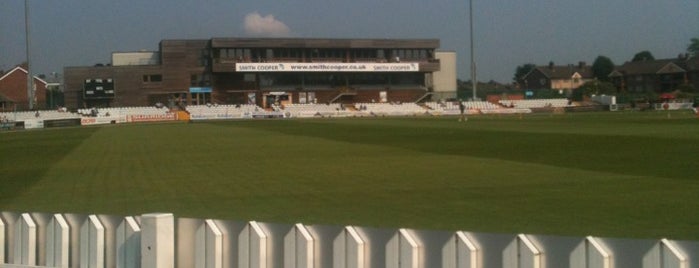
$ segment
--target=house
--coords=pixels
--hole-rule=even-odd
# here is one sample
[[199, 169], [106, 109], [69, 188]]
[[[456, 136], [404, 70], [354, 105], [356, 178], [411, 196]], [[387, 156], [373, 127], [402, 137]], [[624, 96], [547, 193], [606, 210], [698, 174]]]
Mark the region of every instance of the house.
[[627, 62], [622, 65], [617, 67], [609, 76], [612, 82], [620, 91], [633, 92], [646, 92], [665, 93], [672, 92], [678, 89], [682, 86], [689, 86], [696, 89], [699, 88], [699, 57], [687, 57], [683, 55], [674, 59], [665, 59]]
[[591, 67], [584, 62], [579, 62], [578, 65], [572, 65], [558, 66], [551, 63], [547, 66], [538, 66], [533, 69], [523, 77], [523, 85], [524, 89], [542, 89], [565, 90], [576, 89], [585, 83], [594, 79]]
[[[29, 109], [29, 100], [27, 92], [27, 81], [28, 71], [22, 66], [17, 66], [0, 77], [0, 111], [19, 110], [25, 110]], [[34, 88], [33, 109], [42, 109], [46, 108], [46, 91], [49, 84], [44, 80], [34, 75]]]

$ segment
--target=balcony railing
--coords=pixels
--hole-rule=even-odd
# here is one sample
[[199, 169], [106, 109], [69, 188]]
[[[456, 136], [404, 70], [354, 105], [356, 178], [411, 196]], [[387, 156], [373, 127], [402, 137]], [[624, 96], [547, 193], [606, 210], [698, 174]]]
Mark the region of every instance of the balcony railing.
[[264, 58], [253, 58], [242, 57], [238, 58], [214, 58], [212, 61], [213, 72], [235, 72], [235, 63], [260, 63], [264, 62], [273, 63], [311, 63], [315, 62], [324, 63], [393, 63], [419, 63], [420, 67], [420, 71], [427, 72], [437, 71], [440, 70], [440, 61], [437, 59], [400, 59], [398, 62], [396, 59], [372, 58], [356, 58], [348, 60], [345, 58], [310, 58], [286, 57]]

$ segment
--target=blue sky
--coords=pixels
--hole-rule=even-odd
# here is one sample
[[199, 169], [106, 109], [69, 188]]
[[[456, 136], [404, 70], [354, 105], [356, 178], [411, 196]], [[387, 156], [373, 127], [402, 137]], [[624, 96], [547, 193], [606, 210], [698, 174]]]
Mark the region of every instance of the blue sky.
[[[30, 14], [31, 59], [33, 74], [57, 72], [62, 73], [64, 66], [82, 66], [109, 62], [113, 51], [157, 50], [159, 40], [222, 37], [279, 36], [321, 38], [437, 38], [441, 40], [441, 49], [458, 52], [458, 78], [466, 80], [470, 78], [468, 1], [438, 0], [386, 0], [382, 1], [360, 0], [345, 1], [333, 0], [278, 1], [274, 0], [171, 0], [167, 1], [145, 0], [29, 0]], [[528, 63], [544, 65], [551, 61], [563, 65], [585, 60], [590, 65], [598, 55], [608, 56], [618, 65], [629, 60], [639, 51], [648, 50], [657, 58], [670, 58], [684, 52], [692, 37], [699, 37], [699, 0], [527, 0], [519, 1], [493, 0], [473, 0], [475, 45], [478, 81], [510, 82], [516, 66]], [[0, 69], [8, 70], [25, 60], [24, 0], [0, 0]]]

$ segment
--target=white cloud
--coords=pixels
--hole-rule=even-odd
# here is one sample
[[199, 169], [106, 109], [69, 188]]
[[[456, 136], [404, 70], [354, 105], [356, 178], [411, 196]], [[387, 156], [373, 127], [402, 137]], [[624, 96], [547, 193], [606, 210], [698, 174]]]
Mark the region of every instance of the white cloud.
[[257, 12], [253, 12], [246, 15], [244, 19], [244, 29], [247, 34], [255, 36], [276, 37], [280, 37], [289, 36], [291, 31], [289, 27], [284, 23], [278, 20], [272, 15], [262, 16]]

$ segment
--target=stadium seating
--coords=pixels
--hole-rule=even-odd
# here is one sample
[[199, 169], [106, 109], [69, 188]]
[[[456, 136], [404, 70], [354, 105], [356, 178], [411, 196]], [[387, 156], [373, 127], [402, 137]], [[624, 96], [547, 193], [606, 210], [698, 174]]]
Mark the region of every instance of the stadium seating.
[[[431, 109], [433, 114], [450, 115], [456, 115], [460, 114], [460, 110], [458, 102], [426, 102], [425, 104]], [[504, 108], [500, 106], [486, 101], [465, 101], [464, 104], [467, 113], [471, 114], [481, 112], [485, 110], [499, 110]]]
[[334, 104], [288, 104], [284, 105], [283, 110], [286, 113], [291, 117], [312, 117], [316, 116], [329, 117], [344, 117], [349, 116], [353, 113], [347, 110], [340, 104], [332, 103]]
[[500, 100], [499, 102], [504, 106], [509, 107], [512, 105], [516, 108], [544, 108], [551, 107], [555, 108], [560, 107], [568, 107], [573, 105], [569, 104], [569, 100], [564, 98], [557, 98], [555, 99], [538, 99], [516, 100]]
[[146, 107], [121, 107], [99, 108], [94, 108], [78, 109], [78, 114], [85, 116], [110, 117], [120, 117], [132, 115], [162, 115], [166, 114], [171, 111], [167, 108], [160, 108], [152, 106]]
[[385, 116], [398, 116], [417, 115], [421, 115], [426, 114], [427, 110], [419, 105], [414, 103], [356, 103], [354, 106], [360, 114], [369, 114]]
[[493, 109], [501, 109], [502, 107], [496, 104], [491, 103], [486, 101], [467, 101], [463, 103], [467, 109], [488, 110]]
[[434, 114], [447, 115], [456, 115], [460, 114], [460, 110], [458, 105], [457, 102], [426, 102], [425, 105], [431, 109], [430, 113]]
[[186, 107], [187, 112], [189, 112], [192, 119], [196, 120], [205, 119], [230, 119], [243, 118], [254, 113], [260, 113], [264, 112], [264, 109], [254, 104], [240, 104], [238, 105], [228, 104], [226, 105], [191, 105]]
[[[285, 117], [337, 117], [360, 116], [409, 116], [430, 114], [435, 115], [459, 115], [460, 111], [458, 102], [426, 102], [423, 107], [419, 104], [408, 102], [375, 103], [356, 103], [348, 108], [340, 104], [286, 104], [281, 106], [273, 105], [273, 111], [268, 111], [254, 104], [223, 104], [191, 105], [186, 107], [186, 111], [190, 114], [190, 119], [195, 120]], [[118, 123], [129, 122], [129, 117], [141, 117], [154, 121], [161, 119], [173, 120], [168, 117], [158, 117], [170, 114], [170, 109], [163, 107], [149, 106], [145, 107], [125, 107], [91, 108], [78, 109], [76, 113], [60, 110], [25, 111], [21, 112], [8, 112], [0, 113], [0, 117], [12, 121], [66, 119], [94, 118], [98, 122], [114, 122]], [[484, 101], [463, 101], [467, 114], [489, 114], [530, 113], [532, 108], [557, 107], [566, 107], [570, 105], [567, 99], [540, 99], [536, 100], [501, 100], [500, 105]], [[140, 121], [142, 119], [136, 118], [134, 122]], [[515, 108], [508, 108], [512, 104]]]
[[33, 111], [11, 112], [0, 112], [0, 118], [6, 119], [10, 121], [21, 121], [35, 119], [44, 120], [67, 119], [79, 119], [81, 115], [74, 113], [65, 111], [49, 110], [41, 110], [37, 111]]

